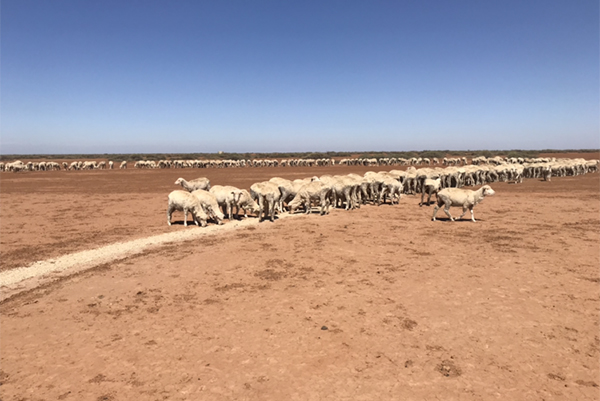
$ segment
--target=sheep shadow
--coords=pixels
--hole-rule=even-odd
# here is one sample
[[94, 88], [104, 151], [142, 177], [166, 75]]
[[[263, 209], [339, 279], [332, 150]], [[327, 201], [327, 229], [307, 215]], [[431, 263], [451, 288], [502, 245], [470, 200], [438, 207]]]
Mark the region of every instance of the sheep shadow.
[[268, 222], [274, 222], [280, 219], [281, 218], [277, 215], [276, 214], [273, 218], [273, 221], [271, 221], [269, 217], [261, 219], [257, 217], [259, 219], [259, 223]]
[[[434, 223], [438, 221], [444, 222], [457, 223], [473, 223], [470, 218], [463, 218], [459, 220], [458, 218], [457, 218], [453, 221], [446, 217], [436, 217], [436, 221], [430, 220]], [[478, 218], [476, 218], [476, 222], [485, 222], [486, 220]]]
[[[184, 220], [180, 220], [176, 221], [171, 221], [171, 225], [174, 226], [184, 226]], [[188, 226], [196, 226], [196, 225], [193, 220], [188, 220]]]

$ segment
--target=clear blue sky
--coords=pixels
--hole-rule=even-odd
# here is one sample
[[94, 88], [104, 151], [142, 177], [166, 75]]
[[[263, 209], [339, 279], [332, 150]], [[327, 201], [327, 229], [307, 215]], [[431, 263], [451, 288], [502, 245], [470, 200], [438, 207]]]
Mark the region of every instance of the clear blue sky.
[[0, 154], [56, 153], [345, 151], [371, 150], [600, 148], [599, 7], [598, 0], [408, 1], [61, 1], [2, 0], [1, 7], [1, 91]]

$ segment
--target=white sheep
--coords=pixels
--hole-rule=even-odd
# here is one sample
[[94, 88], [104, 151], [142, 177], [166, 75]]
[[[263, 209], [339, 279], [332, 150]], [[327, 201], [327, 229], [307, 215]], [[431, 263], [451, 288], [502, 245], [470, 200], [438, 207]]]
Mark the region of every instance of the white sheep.
[[332, 193], [332, 187], [319, 180], [315, 180], [303, 186], [297, 193], [290, 203], [290, 213], [293, 214], [297, 208], [304, 204], [304, 206], [308, 215], [311, 210], [311, 201], [318, 201], [320, 205], [320, 213], [321, 215], [329, 213], [329, 207], [331, 203]]
[[475, 205], [483, 201], [484, 197], [494, 195], [495, 191], [488, 185], [483, 185], [480, 189], [475, 191], [456, 188], [445, 188], [438, 192], [437, 197], [437, 203], [434, 209], [432, 220], [436, 221], [435, 217], [439, 208], [445, 204], [444, 211], [453, 222], [454, 218], [450, 215], [449, 208], [452, 206], [462, 206], [464, 212], [460, 215], [459, 220], [463, 217], [467, 210], [470, 210], [471, 215], [471, 219], [474, 223], [476, 221], [474, 217], [473, 209]]
[[178, 178], [175, 182], [175, 185], [181, 185], [182, 187], [190, 192], [200, 189], [208, 191], [210, 188], [210, 182], [208, 178], [203, 177], [188, 181], [182, 178]]
[[127, 169], [127, 161], [122, 161], [119, 168], [122, 169]]
[[274, 217], [276, 205], [282, 195], [277, 184], [267, 181], [265, 182], [256, 183], [251, 186], [251, 196], [253, 200], [258, 201], [259, 209], [259, 221], [261, 221], [268, 216], [271, 221], [274, 221]]
[[398, 204], [401, 198], [401, 194], [403, 191], [403, 185], [398, 179], [390, 177], [385, 177], [382, 183], [382, 187], [379, 196], [378, 201], [378, 205], [381, 205], [382, 202], [385, 202], [386, 197], [390, 197], [390, 202], [393, 206], [394, 203]]
[[439, 177], [436, 179], [426, 178], [423, 184], [423, 188], [422, 192], [421, 201], [418, 206], [422, 206], [424, 202], [423, 201], [426, 192], [428, 195], [427, 204], [429, 207], [431, 196], [432, 194], [436, 194], [437, 199], [437, 194], [440, 190], [441, 186], [441, 178]]
[[208, 217], [216, 221], [219, 225], [223, 224], [222, 219], [223, 221], [224, 216], [219, 207], [216, 197], [211, 193], [202, 189], [198, 189], [190, 193], [198, 198], [204, 211]]
[[279, 212], [283, 212], [283, 203], [291, 200], [295, 195], [297, 191], [295, 190], [294, 186], [290, 180], [279, 177], [273, 177], [268, 181], [277, 184], [282, 195], [277, 203], [277, 207]]
[[244, 212], [244, 217], [247, 217], [247, 210], [257, 214], [260, 210], [259, 206], [251, 197], [249, 192], [232, 186], [224, 186], [216, 185], [211, 188], [209, 192], [214, 195], [220, 207], [223, 207], [223, 212], [227, 214], [229, 220], [231, 220], [233, 216], [233, 207], [236, 206], [236, 218], [239, 214], [240, 207]]
[[169, 227], [171, 224], [172, 211], [183, 211], [184, 215], [184, 225], [187, 226], [187, 215], [188, 211], [192, 213], [193, 219], [197, 226], [200, 222], [200, 225], [205, 228], [208, 217], [204, 211], [198, 198], [186, 191], [176, 190], [170, 193], [168, 197], [167, 219]]
[[235, 211], [236, 216], [239, 216], [239, 211], [241, 207], [244, 213], [244, 217], [247, 218], [247, 212], [248, 210], [258, 216], [260, 211], [260, 207], [252, 198], [250, 194], [247, 190], [243, 189], [235, 196], [237, 196], [235, 200], [236, 212]]
[[241, 191], [237, 188], [232, 186], [227, 186], [215, 185], [210, 188], [209, 192], [214, 195], [217, 202], [219, 206], [223, 208], [223, 212], [227, 215], [229, 220], [233, 219], [232, 218], [232, 210], [235, 203], [236, 195]]

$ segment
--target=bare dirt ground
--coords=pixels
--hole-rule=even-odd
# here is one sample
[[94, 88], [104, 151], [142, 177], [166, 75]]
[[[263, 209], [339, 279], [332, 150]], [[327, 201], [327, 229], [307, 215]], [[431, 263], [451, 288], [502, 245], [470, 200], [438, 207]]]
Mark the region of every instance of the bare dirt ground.
[[[1, 400], [255, 399], [298, 400], [448, 399], [597, 400], [600, 396], [600, 339], [598, 317], [600, 309], [600, 181], [598, 173], [575, 177], [556, 178], [550, 183], [527, 179], [522, 185], [499, 183], [492, 185], [498, 194], [474, 208], [478, 223], [441, 221], [430, 222], [432, 206], [419, 208], [417, 197], [405, 196], [399, 205], [366, 206], [354, 211], [335, 210], [328, 216], [309, 215], [240, 227], [150, 249], [141, 254], [102, 264], [13, 297], [0, 303]], [[213, 183], [243, 186], [278, 175], [288, 178], [392, 169], [336, 166], [332, 168], [47, 172], [0, 175], [0, 266], [4, 272], [40, 260], [123, 241], [140, 239], [159, 234], [204, 229], [166, 224], [166, 197], [178, 177], [208, 176]]]

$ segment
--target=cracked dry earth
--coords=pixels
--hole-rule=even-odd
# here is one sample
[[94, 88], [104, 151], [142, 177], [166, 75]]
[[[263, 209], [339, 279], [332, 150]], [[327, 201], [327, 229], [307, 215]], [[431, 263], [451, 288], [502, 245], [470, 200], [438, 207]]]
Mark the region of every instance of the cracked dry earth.
[[[476, 222], [429, 221], [433, 206], [419, 208], [417, 197], [406, 196], [399, 205], [365, 206], [353, 211], [334, 210], [329, 216], [308, 215], [239, 227], [146, 248], [141, 252], [39, 283], [38, 287], [12, 296], [1, 302], [1, 400], [303, 400], [444, 399], [595, 400], [599, 398], [600, 216], [600, 182], [598, 173], [577, 177], [556, 178], [550, 183], [527, 179], [522, 185], [492, 184], [497, 193], [475, 208]], [[15, 176], [2, 174], [1, 251], [3, 273], [32, 262], [121, 241], [133, 240], [170, 232], [189, 232], [203, 228], [165, 225], [166, 197], [178, 175], [208, 175], [212, 182], [242, 185], [277, 175], [291, 178], [324, 174], [313, 169], [248, 169], [239, 172], [207, 171], [138, 171], [92, 174], [59, 172]], [[351, 171], [335, 167], [330, 172], [339, 174]]]

